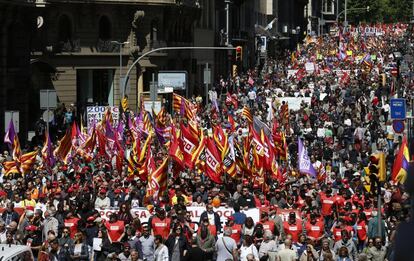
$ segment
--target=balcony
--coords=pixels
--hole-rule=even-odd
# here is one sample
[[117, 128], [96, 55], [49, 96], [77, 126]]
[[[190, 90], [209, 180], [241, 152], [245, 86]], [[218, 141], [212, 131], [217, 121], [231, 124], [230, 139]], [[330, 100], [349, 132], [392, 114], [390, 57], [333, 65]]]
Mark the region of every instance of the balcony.
[[119, 45], [114, 44], [111, 40], [106, 40], [98, 39], [97, 45], [96, 46], [96, 50], [99, 52], [107, 52], [105, 53], [119, 52]]
[[81, 52], [80, 39], [73, 39], [75, 40], [60, 41], [56, 46], [56, 51], [54, 51], [58, 53], [61, 52]]

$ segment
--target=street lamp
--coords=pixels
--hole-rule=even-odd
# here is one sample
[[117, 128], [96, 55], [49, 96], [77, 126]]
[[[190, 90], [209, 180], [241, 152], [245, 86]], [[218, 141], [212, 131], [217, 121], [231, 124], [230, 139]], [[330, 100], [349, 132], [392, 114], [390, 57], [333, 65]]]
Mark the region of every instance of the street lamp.
[[119, 46], [119, 56], [120, 60], [119, 69], [119, 87], [122, 92], [122, 96], [121, 99], [125, 98], [124, 97], [124, 92], [122, 82], [122, 46], [130, 43], [128, 41], [124, 42], [115, 41], [111, 41], [112, 44], [115, 44]]
[[336, 18], [336, 22], [339, 23], [339, 18], [344, 12], [345, 14], [344, 26], [347, 26], [348, 23], [347, 18], [347, 13], [353, 11], [365, 11], [369, 12], [370, 8], [369, 6], [368, 6], [364, 8], [355, 8], [347, 9], [347, 8], [345, 5], [345, 10], [341, 11], [337, 16]]

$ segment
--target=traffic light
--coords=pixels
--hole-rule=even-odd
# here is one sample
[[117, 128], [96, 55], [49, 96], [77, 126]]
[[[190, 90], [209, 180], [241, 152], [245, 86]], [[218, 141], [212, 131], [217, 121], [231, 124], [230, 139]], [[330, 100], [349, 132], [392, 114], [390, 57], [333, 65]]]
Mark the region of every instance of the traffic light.
[[237, 46], [235, 50], [236, 50], [236, 61], [242, 61], [242, 53], [243, 51], [241, 46]]
[[385, 181], [386, 179], [386, 169], [385, 154], [382, 152], [374, 154], [373, 154], [369, 157], [370, 163], [369, 167], [370, 173], [371, 174], [376, 174], [380, 182], [381, 181]]
[[233, 65], [232, 68], [232, 77], [235, 78], [238, 74], [238, 69], [237, 65]]

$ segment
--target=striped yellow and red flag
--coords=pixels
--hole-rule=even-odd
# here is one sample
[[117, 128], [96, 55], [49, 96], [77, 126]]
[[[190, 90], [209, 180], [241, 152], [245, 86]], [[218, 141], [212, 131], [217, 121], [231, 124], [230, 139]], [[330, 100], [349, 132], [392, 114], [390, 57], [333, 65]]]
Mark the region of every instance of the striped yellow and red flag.
[[36, 161], [37, 151], [33, 151], [22, 155], [20, 159], [20, 166], [21, 172], [22, 174], [26, 174], [29, 172], [33, 165]]
[[242, 115], [247, 119], [249, 123], [252, 123], [253, 121], [253, 117], [249, 109], [245, 106], [242, 111]]
[[168, 157], [166, 157], [163, 161], [161, 165], [155, 170], [150, 172], [148, 178], [148, 185], [147, 192], [146, 196], [149, 197], [157, 198], [161, 195], [167, 191], [167, 180], [168, 176], [167, 172], [168, 168]]
[[11, 174], [16, 174], [20, 173], [20, 171], [16, 163], [16, 161], [7, 161], [2, 164], [3, 166], [3, 173], [6, 177], [10, 175]]
[[54, 152], [56, 157], [62, 160], [66, 160], [65, 159], [71, 149], [72, 145], [72, 143], [71, 132], [69, 128], [68, 130], [63, 138], [59, 141], [59, 145], [58, 146], [55, 150]]
[[173, 93], [173, 110], [177, 113], [178, 113], [182, 116], [186, 117], [189, 120], [193, 120], [195, 117], [194, 111], [193, 110], [195, 106], [189, 101], [185, 98], [177, 94]]

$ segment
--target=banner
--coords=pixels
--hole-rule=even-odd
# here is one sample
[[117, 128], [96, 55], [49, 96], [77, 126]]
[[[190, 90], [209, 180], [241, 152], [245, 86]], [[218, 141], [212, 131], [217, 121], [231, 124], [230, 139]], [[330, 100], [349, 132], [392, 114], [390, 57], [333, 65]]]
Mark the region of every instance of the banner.
[[[88, 106], [86, 112], [87, 126], [92, 126], [94, 122], [96, 123], [100, 122], [103, 118], [105, 114], [106, 106]], [[113, 126], [118, 126], [119, 114], [119, 107], [115, 106], [109, 106], [111, 110], [113, 121]]]
[[296, 111], [300, 109], [301, 108], [300, 106], [302, 102], [306, 103], [306, 104], [310, 105], [311, 101], [311, 98], [309, 97], [278, 97], [277, 99], [281, 105], [283, 100], [284, 101], [288, 103], [290, 111], [291, 110]]
[[[134, 208], [130, 211], [133, 218], [138, 217], [142, 223], [148, 222], [149, 219], [152, 214], [145, 208], [141, 207], [142, 208]], [[228, 217], [234, 213], [234, 208], [219, 207], [213, 209], [220, 217], [222, 224], [224, 225]], [[206, 211], [206, 207], [194, 207], [190, 206], [186, 210], [191, 212], [191, 216], [192, 222], [199, 222], [201, 214]], [[103, 209], [95, 208], [100, 214], [103, 219], [108, 220], [112, 213], [116, 213], [120, 210], [117, 208], [107, 208]], [[248, 216], [252, 218], [255, 223], [260, 220], [260, 210], [256, 208], [245, 210], [240, 211], [244, 213]]]

